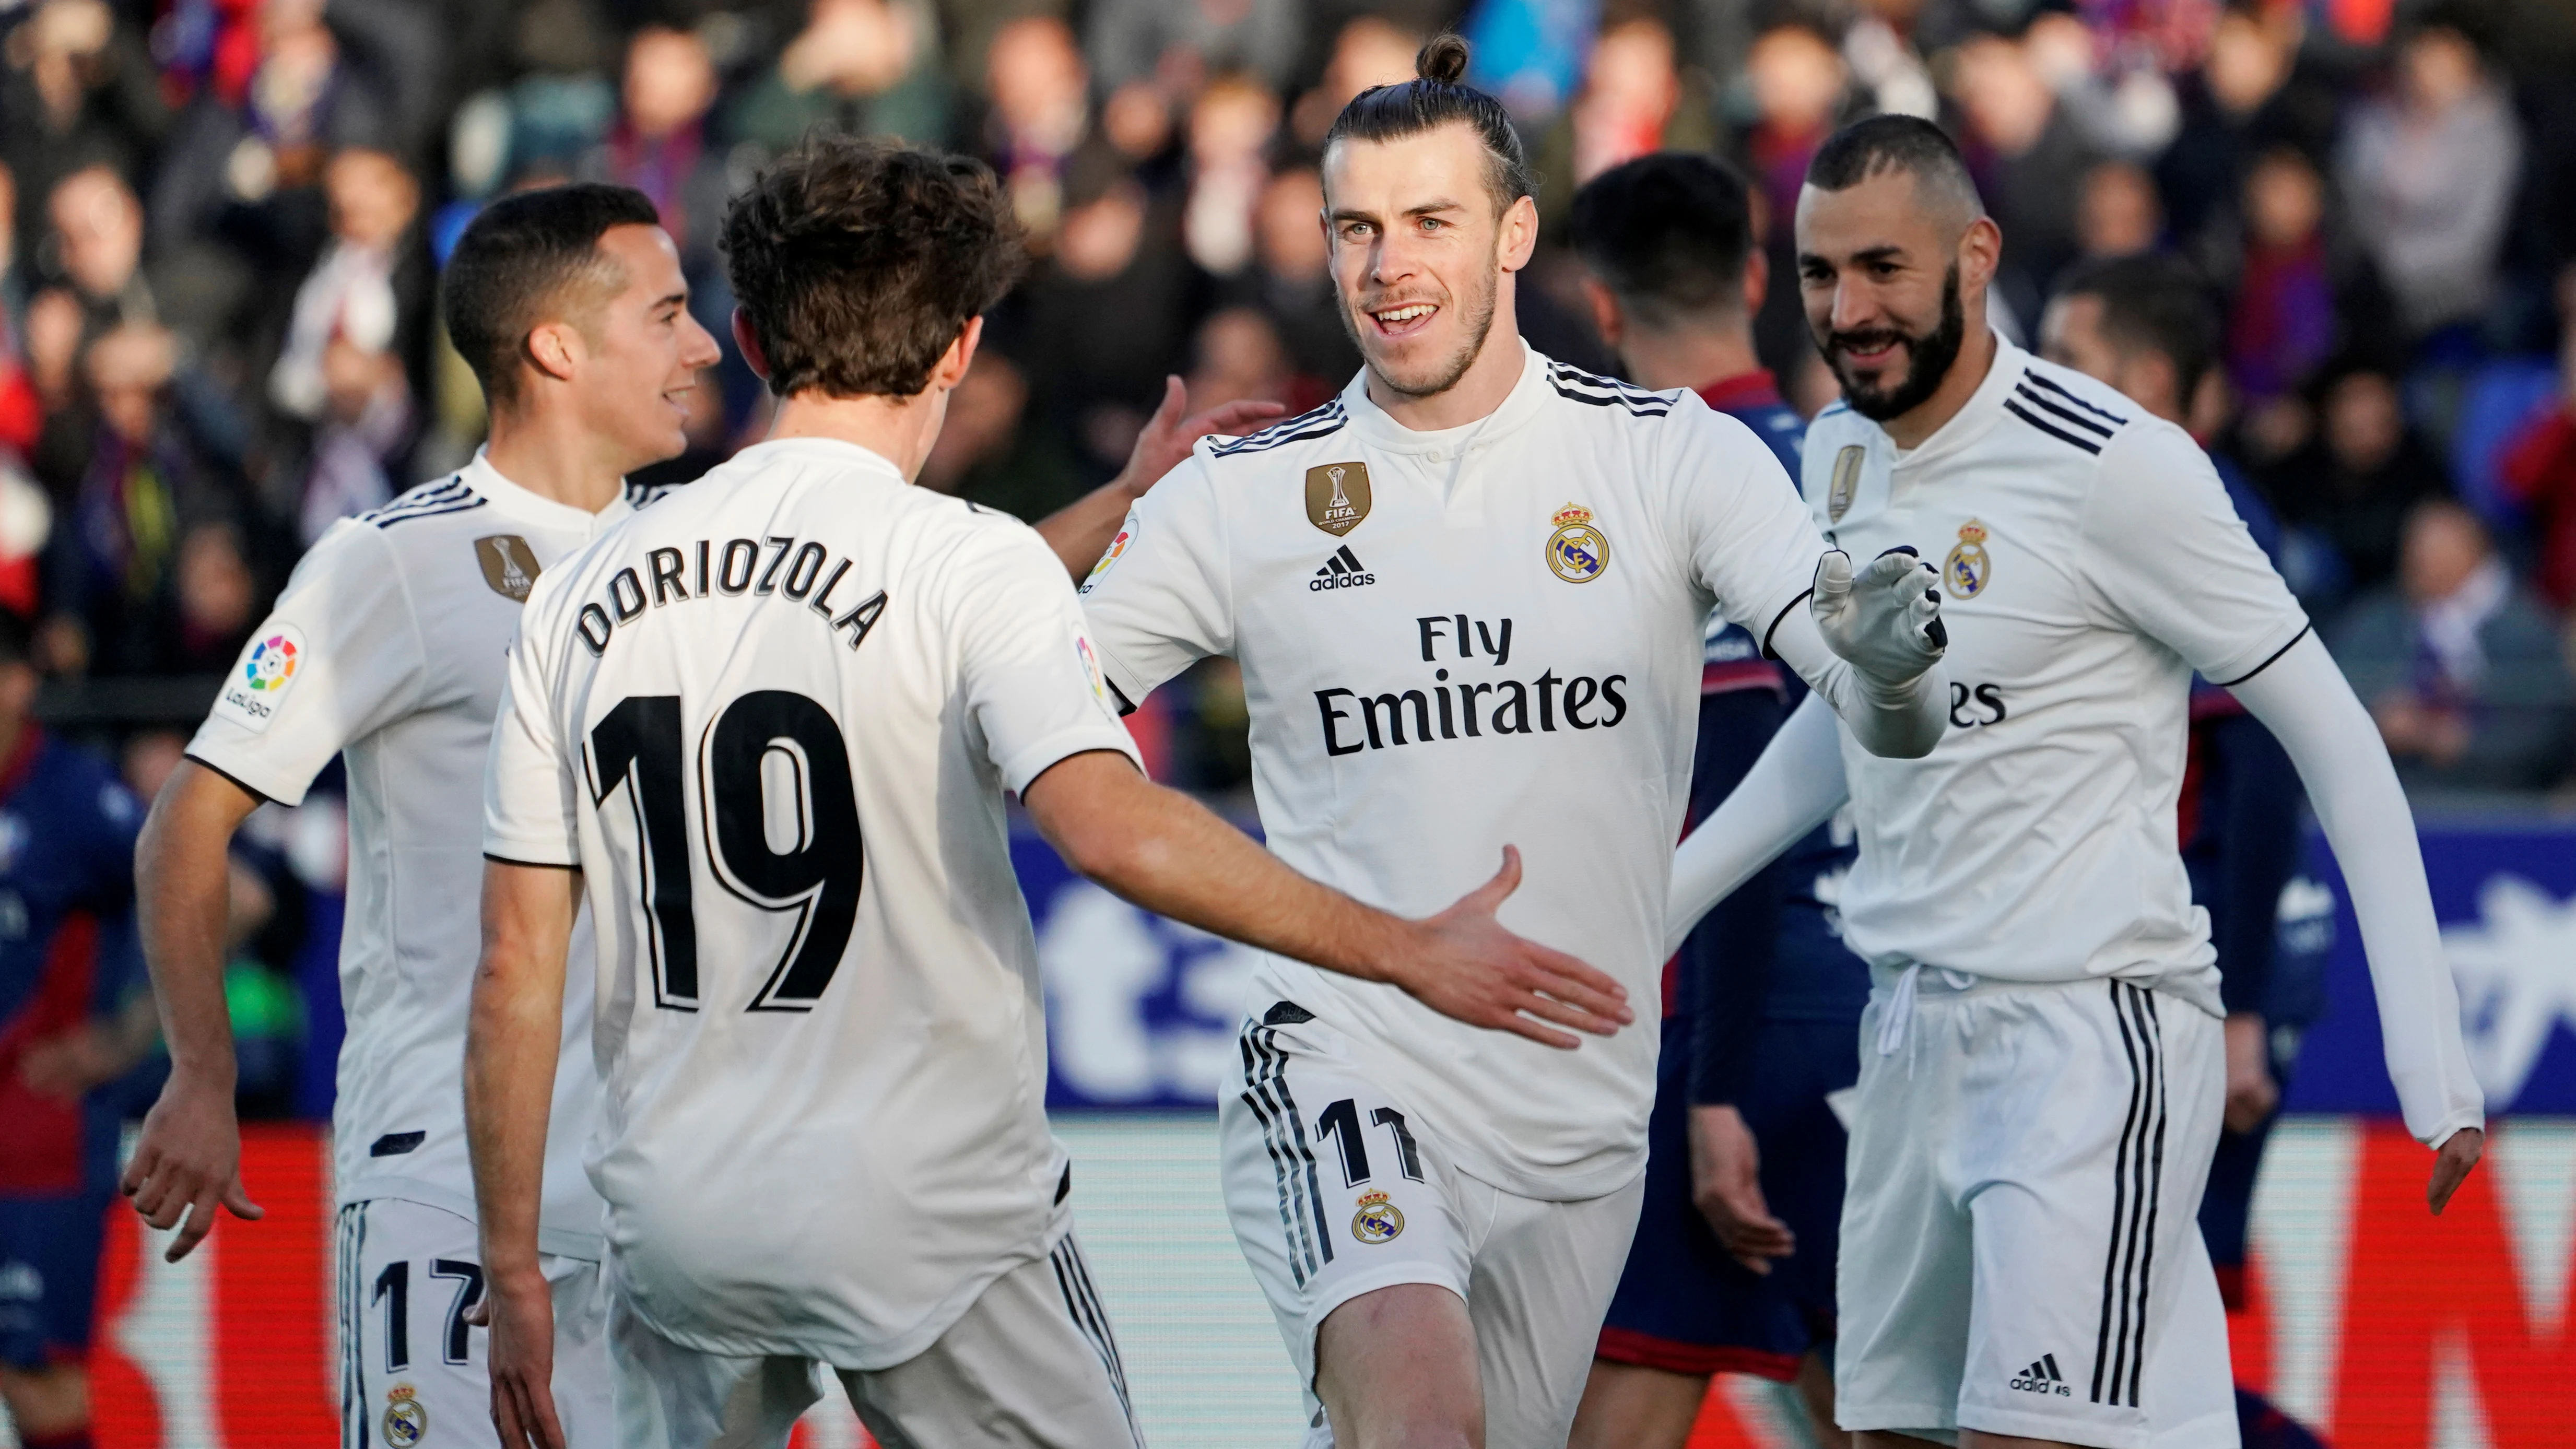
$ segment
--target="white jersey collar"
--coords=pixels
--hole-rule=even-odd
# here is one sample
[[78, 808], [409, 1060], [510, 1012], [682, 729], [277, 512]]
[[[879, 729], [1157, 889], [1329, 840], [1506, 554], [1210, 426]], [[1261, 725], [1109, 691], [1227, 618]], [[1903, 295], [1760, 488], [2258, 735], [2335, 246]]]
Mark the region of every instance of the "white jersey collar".
[[893, 481], [906, 484], [910, 482], [892, 461], [865, 446], [842, 439], [806, 435], [797, 437], [768, 439], [744, 448], [733, 456], [736, 463], [748, 461], [755, 466], [768, 459], [799, 457], [832, 463], [842, 467], [859, 466], [882, 472]]
[[478, 448], [471, 461], [458, 474], [458, 479], [504, 514], [547, 528], [592, 537], [623, 518], [632, 510], [623, 492], [597, 514], [540, 495], [508, 479], [489, 463], [485, 448]]
[[2003, 416], [2003, 403], [2033, 360], [2027, 352], [1997, 332], [1993, 334], [1995, 348], [1989, 371], [1975, 393], [1942, 427], [1912, 450], [1898, 451], [1889, 440], [1895, 468], [1909, 471], [1950, 456], [1972, 445]]
[[1365, 365], [1341, 393], [1342, 402], [1356, 432], [1374, 446], [1393, 452], [1420, 454], [1437, 459], [1456, 456], [1470, 448], [1505, 436], [1540, 411], [1549, 388], [1546, 378], [1548, 359], [1523, 341], [1524, 370], [1512, 389], [1491, 414], [1466, 424], [1442, 430], [1416, 430], [1399, 423], [1368, 397], [1367, 383], [1369, 373]]

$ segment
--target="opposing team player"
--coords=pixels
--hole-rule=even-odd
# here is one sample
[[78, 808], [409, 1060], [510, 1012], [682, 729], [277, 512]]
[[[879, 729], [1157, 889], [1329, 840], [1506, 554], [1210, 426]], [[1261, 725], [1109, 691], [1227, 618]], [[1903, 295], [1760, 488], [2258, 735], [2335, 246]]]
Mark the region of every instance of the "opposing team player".
[[911, 486], [1023, 249], [998, 182], [978, 163], [876, 144], [821, 138], [786, 156], [738, 198], [723, 230], [740, 346], [780, 400], [771, 436], [538, 580], [516, 642], [489, 769], [484, 953], [466, 1059], [466, 1106], [492, 1298], [494, 1415], [507, 1445], [562, 1443], [547, 1388], [557, 1329], [540, 1256], [541, 1173], [566, 990], [566, 941], [585, 892], [604, 942], [595, 960], [607, 1123], [591, 1162], [606, 1201], [617, 1443], [629, 1447], [781, 1444], [829, 1368], [885, 1444], [1098, 1446], [1132, 1442], [1122, 1367], [1069, 1223], [1070, 1165], [1045, 1125], [1043, 1020], [1033, 935], [1010, 868], [1002, 790], [1018, 790], [1039, 828], [1084, 873], [1166, 915], [1401, 988], [1472, 1022], [1612, 1030], [1624, 1014], [1615, 982], [1568, 956], [1517, 940], [1492, 919], [1514, 866], [1430, 921], [1398, 920], [1296, 875], [1199, 805], [1145, 781], [1109, 701], [1066, 573], [1036, 533], [1003, 515]]
[[[123, 1186], [154, 1227], [182, 1225], [168, 1256], [182, 1258], [211, 1230], [216, 1204], [256, 1217], [239, 1177], [232, 1046], [222, 984], [228, 840], [263, 800], [295, 805], [334, 754], [346, 758], [350, 814], [350, 896], [340, 966], [347, 1023], [334, 1116], [344, 1443], [490, 1442], [484, 1339], [465, 1316], [485, 1292], [458, 1086], [477, 937], [470, 908], [481, 875], [480, 784], [510, 638], [534, 580], [628, 512], [623, 475], [684, 450], [684, 394], [718, 347], [690, 317], [676, 253], [646, 196], [622, 187], [576, 185], [509, 196], [479, 214], [461, 237], [444, 279], [445, 322], [490, 403], [490, 442], [462, 472], [332, 528], [303, 559], [153, 808], [139, 853], [145, 949], [159, 996], [173, 1072], [142, 1133]], [[597, 1107], [585, 992], [546, 1049], [570, 1062], [552, 1098], [556, 1142], [544, 1165], [543, 1266], [568, 1331], [557, 1386], [577, 1443], [609, 1446], [599, 1203], [579, 1156]]]
[[30, 716], [40, 680], [30, 660], [27, 624], [0, 609], [0, 1401], [25, 1449], [90, 1449], [90, 1379], [87, 1364], [107, 1210], [112, 1200], [120, 1112], [100, 1087], [130, 1067], [151, 1044], [148, 1002], [139, 1018], [122, 1004], [143, 986], [132, 933], [133, 844], [143, 811], [105, 762], [46, 733]]
[[[2322, 941], [2282, 939], [2280, 906], [2303, 852], [2298, 776], [2279, 744], [2233, 695], [2195, 674], [2192, 682], [2188, 760], [2178, 801], [2179, 838], [2195, 901], [2208, 911], [2224, 1009], [2225, 1092], [2222, 1126], [2198, 1218], [2228, 1311], [2244, 1309], [2247, 1227], [2262, 1154], [2300, 1037], [2323, 1006]], [[2040, 323], [2043, 356], [2110, 384], [2150, 414], [2184, 427], [2211, 426], [2225, 413], [2216, 374], [2221, 324], [2202, 280], [2178, 259], [2150, 255], [2093, 262], [2062, 279]], [[2293, 1449], [2315, 1441], [2258, 1393], [2240, 1385], [2236, 1392], [2239, 1426], [2248, 1449]], [[2224, 458], [2210, 461], [2254, 542], [2277, 563], [2280, 532], [2272, 513]]]
[[[1812, 682], [1877, 750], [1919, 755], [1939, 738], [1946, 700], [1927, 568], [1899, 554], [1860, 569], [1824, 547], [1764, 443], [1688, 391], [1656, 392], [1584, 374], [1535, 353], [1518, 336], [1512, 288], [1537, 239], [1532, 180], [1501, 104], [1464, 84], [1465, 43], [1443, 36], [1423, 48], [1415, 80], [1362, 93], [1333, 124], [1323, 159], [1327, 228], [1339, 302], [1367, 365], [1325, 408], [1200, 453], [1147, 495], [1087, 586], [1088, 613], [1111, 684], [1132, 701], [1206, 654], [1236, 658], [1249, 696], [1256, 795], [1271, 849], [1289, 863], [1395, 911], [1422, 911], [1475, 882], [1506, 841], [1528, 850], [1535, 884], [1505, 908], [1516, 929], [1604, 965], [1641, 1000], [1658, 982], [1666, 866], [1686, 809], [1705, 622], [1715, 607]], [[1417, 1431], [1504, 1447], [1564, 1443], [1639, 1210], [1658, 1038], [1639, 1030], [1562, 1055], [1575, 1038], [1462, 1029], [1397, 991], [1265, 958], [1241, 1037], [1242, 1083], [1220, 1103], [1226, 1192], [1234, 1229], [1315, 1401], [1310, 1443], [1366, 1444]]]
[[[1603, 1327], [1572, 1441], [1580, 1449], [1677, 1449], [1688, 1437], [1714, 1372], [1747, 1373], [1797, 1384], [1820, 1431], [1832, 1430], [1829, 1361], [1844, 1132], [1824, 1098], [1851, 1085], [1858, 1071], [1857, 1020], [1868, 990], [1867, 969], [1837, 938], [1828, 901], [1853, 852], [1827, 824], [1731, 895], [1692, 934], [1666, 968], [1665, 1015], [1643, 1203], [1636, 1236]], [[1659, 153], [1616, 166], [1585, 185], [1573, 199], [1570, 240], [1590, 273], [1585, 284], [1596, 322], [1631, 378], [1649, 388], [1686, 387], [1760, 436], [1794, 477], [1805, 428], [1756, 359], [1751, 327], [1769, 282], [1744, 181], [1701, 154]], [[1708, 620], [1690, 798], [1693, 822], [1705, 818], [1744, 775], [1806, 688], [1720, 613]]]
[[2221, 998], [2204, 911], [2192, 905], [2174, 822], [2192, 669], [2233, 691], [2290, 752], [2353, 889], [2408, 1127], [2437, 1150], [2428, 1197], [2437, 1212], [2480, 1155], [2483, 1119], [2406, 803], [2377, 733], [2186, 432], [2082, 374], [2035, 359], [1989, 330], [1983, 297], [2003, 244], [1952, 144], [1930, 123], [1891, 115], [1838, 132], [1813, 160], [1796, 219], [1801, 288], [1811, 329], [1847, 395], [1811, 427], [1803, 478], [1816, 519], [1842, 547], [1938, 551], [1952, 632], [1949, 735], [1924, 759], [1882, 760], [1848, 747], [1823, 711], [1804, 706], [1676, 861], [1673, 933], [1850, 797], [1860, 851], [1839, 903], [1847, 941], [1873, 965], [1841, 1245], [1836, 1411], [1865, 1447], [1936, 1434], [1965, 1444], [2220, 1445], [2237, 1443], [2221, 1304], [2194, 1216], [2221, 1119]]

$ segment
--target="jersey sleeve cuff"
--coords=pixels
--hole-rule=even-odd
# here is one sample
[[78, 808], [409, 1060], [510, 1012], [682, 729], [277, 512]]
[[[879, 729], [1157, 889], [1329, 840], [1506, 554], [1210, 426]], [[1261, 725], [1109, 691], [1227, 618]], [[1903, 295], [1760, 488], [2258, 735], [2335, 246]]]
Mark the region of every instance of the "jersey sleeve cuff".
[[577, 849], [569, 843], [558, 840], [553, 842], [486, 831], [482, 852], [486, 860], [501, 864], [544, 868], [579, 869], [581, 864]]
[[1122, 713], [1130, 712], [1146, 698], [1154, 686], [1135, 670], [1126, 665], [1105, 641], [1095, 636], [1091, 641], [1098, 658], [1103, 675], [1127, 704]]
[[1015, 794], [1020, 792], [1048, 769], [1067, 758], [1085, 752], [1109, 750], [1126, 755], [1141, 771], [1145, 768], [1135, 745], [1123, 727], [1103, 723], [1085, 724], [1053, 733], [1015, 753], [1000, 765], [1004, 785]]
[[2302, 615], [2286, 633], [2255, 649], [2248, 650], [2224, 664], [2203, 670], [2203, 675], [2222, 688], [2231, 688], [2257, 676], [2313, 630], [2313, 624]]
[[183, 752], [184, 757], [221, 776], [265, 803], [274, 803], [292, 808], [300, 805], [311, 782], [311, 775], [296, 780], [256, 761], [235, 759], [227, 752], [211, 748], [201, 739], [194, 742]]

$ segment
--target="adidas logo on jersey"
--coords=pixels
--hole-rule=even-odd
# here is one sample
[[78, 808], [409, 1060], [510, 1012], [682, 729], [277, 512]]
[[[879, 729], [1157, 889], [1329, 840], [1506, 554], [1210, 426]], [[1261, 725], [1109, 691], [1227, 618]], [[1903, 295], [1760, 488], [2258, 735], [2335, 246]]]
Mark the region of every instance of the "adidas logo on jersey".
[[1377, 581], [1373, 573], [1369, 572], [1349, 547], [1345, 545], [1335, 551], [1324, 566], [1317, 569], [1309, 584], [1310, 591], [1323, 591], [1372, 585]]
[[2042, 1356], [2009, 1381], [2008, 1387], [2014, 1390], [2059, 1396], [2071, 1396], [2071, 1390], [2059, 1370], [2052, 1353]]

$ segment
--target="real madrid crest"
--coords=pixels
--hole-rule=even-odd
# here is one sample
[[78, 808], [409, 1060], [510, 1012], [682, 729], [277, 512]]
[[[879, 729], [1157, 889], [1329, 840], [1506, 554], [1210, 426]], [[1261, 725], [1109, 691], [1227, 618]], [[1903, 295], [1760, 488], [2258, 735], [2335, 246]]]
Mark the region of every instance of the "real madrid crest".
[[1331, 535], [1345, 535], [1364, 521], [1373, 503], [1368, 469], [1364, 462], [1353, 461], [1320, 465], [1306, 470], [1304, 500], [1311, 524]]
[[1373, 1245], [1385, 1243], [1400, 1235], [1405, 1225], [1403, 1215], [1384, 1192], [1372, 1191], [1360, 1197], [1351, 1228], [1353, 1236], [1362, 1243]]
[[1610, 551], [1606, 537], [1593, 523], [1591, 510], [1569, 503], [1551, 516], [1556, 528], [1546, 544], [1547, 564], [1557, 576], [1570, 583], [1584, 583], [1599, 577], [1606, 567]]
[[1972, 518], [1961, 525], [1958, 531], [1958, 542], [1947, 556], [1943, 570], [1944, 583], [1952, 598], [1973, 598], [1981, 592], [1991, 580], [1992, 564], [1985, 545], [1989, 532], [1982, 523]]
[[1838, 451], [1829, 484], [1827, 507], [1829, 523], [1839, 523], [1854, 501], [1866, 452], [1864, 445], [1845, 445]]
[[395, 1449], [407, 1449], [421, 1443], [429, 1426], [428, 1410], [418, 1400], [414, 1386], [399, 1382], [388, 1391], [388, 1406], [382, 1418], [382, 1433], [385, 1443]]

